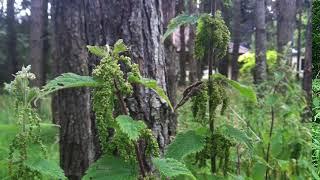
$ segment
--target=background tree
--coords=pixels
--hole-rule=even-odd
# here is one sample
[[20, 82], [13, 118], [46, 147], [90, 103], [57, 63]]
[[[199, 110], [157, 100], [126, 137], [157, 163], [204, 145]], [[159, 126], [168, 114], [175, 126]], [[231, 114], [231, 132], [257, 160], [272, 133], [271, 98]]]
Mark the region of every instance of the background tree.
[[[57, 122], [61, 126], [60, 131], [60, 164], [68, 178], [74, 180], [80, 179], [94, 158], [93, 143], [91, 128], [90, 109], [90, 97], [89, 90], [85, 88], [74, 90], [64, 90], [57, 93], [53, 100], [53, 114], [54, 122]], [[88, 75], [88, 69], [87, 54], [85, 36], [84, 8], [82, 2], [78, 1], [67, 0], [63, 1], [55, 0], [52, 5], [53, 10], [54, 32], [54, 51], [55, 55], [54, 60], [54, 70], [57, 75], [66, 72], [72, 72], [83, 75]]]
[[10, 74], [16, 74], [14, 73], [18, 71], [18, 63], [16, 50], [17, 46], [17, 38], [15, 24], [15, 8], [14, 3], [15, 5], [15, 0], [8, 0], [7, 3], [7, 16], [6, 20], [7, 24], [7, 57], [8, 67]]
[[266, 69], [267, 71], [266, 56], [266, 34], [265, 13], [266, 10], [265, 5], [265, 0], [257, 0], [256, 2], [255, 21], [256, 25], [255, 42], [255, 61], [256, 65], [255, 66], [254, 79], [255, 83], [260, 83], [266, 80], [267, 74]]
[[233, 48], [231, 64], [232, 64], [232, 77], [230, 77], [234, 80], [237, 80], [238, 78], [239, 68], [238, 61], [239, 53], [239, 49], [241, 41], [241, 0], [234, 0], [233, 5], [233, 23], [232, 30]]

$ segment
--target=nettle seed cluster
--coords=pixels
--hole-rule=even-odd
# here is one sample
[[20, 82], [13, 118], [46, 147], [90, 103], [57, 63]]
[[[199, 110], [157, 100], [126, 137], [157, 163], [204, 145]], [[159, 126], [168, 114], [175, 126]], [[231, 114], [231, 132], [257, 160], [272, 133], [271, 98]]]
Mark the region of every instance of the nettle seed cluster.
[[29, 81], [35, 79], [35, 75], [29, 72], [32, 66], [28, 66], [26, 67], [22, 67], [22, 70], [16, 73], [15, 78], [10, 84], [5, 84], [5, 89], [14, 99], [17, 123], [19, 126], [19, 131], [11, 143], [9, 149], [9, 174], [13, 179], [22, 177], [27, 179], [29, 178], [31, 179], [36, 177], [40, 178], [41, 174], [38, 172], [30, 170], [25, 164], [29, 157], [28, 150], [32, 144], [37, 144], [40, 146], [42, 153], [43, 158], [47, 158], [46, 148], [43, 144], [40, 137], [40, 122], [41, 120], [35, 109], [32, 106], [32, 104], [39, 92], [39, 89], [34, 87], [29, 87]]
[[[134, 143], [128, 138], [126, 134], [120, 131], [117, 123], [114, 117], [119, 114], [123, 114], [123, 112], [117, 112], [116, 109], [122, 109], [115, 107], [119, 106], [120, 100], [117, 95], [123, 96], [125, 98], [133, 94], [133, 88], [130, 82], [130, 78], [136, 78], [140, 79], [141, 75], [140, 74], [138, 64], [132, 63], [130, 57], [125, 55], [127, 48], [121, 39], [115, 43], [113, 49], [108, 46], [101, 60], [99, 65], [94, 69], [92, 74], [93, 78], [101, 84], [101, 86], [95, 88], [93, 92], [93, 108], [96, 115], [97, 123], [97, 127], [99, 132], [99, 136], [103, 152], [110, 154], [116, 154], [127, 160], [136, 160], [136, 153], [133, 151], [134, 147]], [[159, 156], [159, 149], [158, 144], [152, 133], [152, 131], [148, 129], [144, 129], [141, 133], [142, 137], [147, 143], [146, 151], [147, 155]]]
[[[221, 75], [213, 75], [212, 78], [211, 85], [209, 86], [209, 81], [205, 81], [202, 86], [201, 90], [191, 99], [192, 105], [191, 107], [193, 115], [195, 121], [200, 123], [205, 128], [209, 126], [210, 122], [208, 116], [208, 112], [212, 113], [213, 122], [216, 119], [217, 113], [220, 109], [220, 115], [224, 115], [229, 103], [229, 98], [226, 91], [227, 82], [225, 77]], [[231, 140], [218, 131], [207, 133], [207, 137], [205, 139], [205, 145], [204, 149], [196, 154], [197, 164], [202, 167], [206, 166], [206, 160], [212, 158], [213, 151], [215, 155], [219, 160], [219, 166], [224, 170], [222, 171], [227, 172], [228, 166], [229, 164], [230, 148], [233, 144]], [[211, 96], [213, 100], [209, 101], [209, 96]], [[209, 87], [212, 89], [209, 92]], [[211, 94], [208, 93], [211, 92]]]

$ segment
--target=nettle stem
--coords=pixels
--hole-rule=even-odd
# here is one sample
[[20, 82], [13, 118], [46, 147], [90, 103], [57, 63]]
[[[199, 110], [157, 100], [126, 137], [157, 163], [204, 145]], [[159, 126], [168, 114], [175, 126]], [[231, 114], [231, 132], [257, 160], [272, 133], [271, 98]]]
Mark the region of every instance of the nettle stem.
[[[209, 123], [211, 134], [211, 140], [214, 140], [214, 130], [215, 126], [214, 117], [214, 112], [211, 112], [210, 110], [213, 105], [212, 103], [213, 101], [212, 91], [213, 87], [212, 88], [213, 81], [212, 77], [213, 71], [213, 65], [215, 60], [214, 56], [213, 47], [213, 42], [211, 42], [207, 52], [208, 56], [208, 66], [209, 70], [208, 75], [209, 76], [208, 79], [209, 83], [208, 84], [208, 89], [209, 99], [208, 97], [209, 105]], [[211, 169], [212, 173], [215, 173], [216, 171], [216, 154], [215, 150], [213, 150], [211, 156]], [[215, 0], [212, 0], [211, 3], [211, 14], [214, 16], [216, 8], [216, 4]], [[214, 29], [214, 27], [211, 28]], [[216, 142], [211, 142], [214, 143]]]
[[[146, 173], [145, 169], [141, 152], [139, 148], [138, 142], [133, 141], [133, 142], [135, 149], [137, 160], [139, 164], [140, 172], [142, 176], [142, 177], [146, 177]], [[116, 90], [116, 94], [118, 99], [120, 103], [122, 113], [125, 115], [129, 115], [126, 104], [122, 95], [119, 89], [117, 81], [114, 78], [114, 85]]]

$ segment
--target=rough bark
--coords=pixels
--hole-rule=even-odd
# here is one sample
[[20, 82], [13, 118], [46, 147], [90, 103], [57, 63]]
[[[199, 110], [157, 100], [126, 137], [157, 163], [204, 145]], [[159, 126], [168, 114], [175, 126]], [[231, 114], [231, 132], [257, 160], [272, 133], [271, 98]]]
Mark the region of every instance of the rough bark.
[[15, 24], [15, 8], [14, 6], [15, 0], [7, 0], [7, 16], [6, 20], [7, 26], [7, 58], [9, 73], [11, 74], [15, 74], [18, 70], [17, 49], [16, 51], [17, 45], [17, 38]]
[[[179, 28], [180, 42], [179, 60], [179, 86], [185, 86], [186, 84], [186, 68], [187, 56], [185, 38], [185, 31], [186, 29], [184, 25], [183, 25]], [[184, 2], [185, 4], [184, 0], [179, 0], [178, 3], [177, 11], [178, 13], [182, 13], [185, 9]]]
[[[197, 63], [199, 63], [194, 57], [195, 38], [196, 33], [196, 29], [195, 25], [189, 25], [189, 37], [187, 45], [188, 47], [187, 61], [189, 62], [189, 80], [190, 84], [195, 83], [193, 82], [197, 81]], [[192, 0], [188, 0], [188, 10], [189, 14], [192, 14], [196, 12], [196, 5], [194, 1]]]
[[311, 19], [312, 21], [312, 15], [311, 11], [312, 7], [310, 7], [308, 11], [309, 11], [308, 14], [309, 15], [308, 20], [307, 30], [306, 41], [306, 46], [305, 59], [304, 70], [303, 85], [303, 89], [306, 91], [307, 95], [307, 99], [310, 106], [308, 107], [311, 107], [312, 93], [312, 24]]
[[266, 34], [265, 13], [265, 0], [258, 0], [256, 1], [255, 22], [256, 26], [255, 41], [255, 45], [256, 51], [255, 56], [256, 66], [255, 64], [254, 81], [257, 85], [258, 84], [266, 80], [267, 74], [266, 53]]
[[[90, 99], [89, 90], [85, 88], [80, 89], [76, 89], [59, 91], [53, 100], [53, 117], [60, 125], [60, 165], [64, 170], [66, 175], [69, 179], [76, 180], [80, 179], [91, 162], [93, 161], [94, 155], [92, 142], [93, 142], [91, 129], [90, 110]], [[84, 20], [84, 16], [83, 5], [81, 1], [67, 0], [62, 1], [54, 0], [53, 3], [54, 41], [55, 61], [55, 73], [59, 74], [67, 72], [73, 72], [82, 75], [88, 75], [87, 54], [85, 47]]]
[[36, 76], [37, 78], [33, 81], [33, 85], [39, 87], [43, 85], [44, 85], [45, 81], [44, 76], [43, 78], [44, 70], [44, 58], [43, 53], [44, 41], [43, 37], [44, 27], [44, 22], [43, 20], [44, 12], [43, 10], [45, 1], [43, 0], [31, 0], [31, 4], [30, 35], [30, 62], [32, 67], [32, 71]]
[[239, 69], [238, 61], [240, 44], [241, 40], [241, 23], [240, 25], [241, 19], [241, 0], [235, 0], [233, 3], [233, 25], [232, 29], [233, 33], [233, 43], [232, 62], [232, 68], [231, 79], [236, 80], [238, 79]]
[[[278, 15], [277, 20], [277, 49], [279, 53], [283, 54], [285, 49], [284, 49], [288, 44], [290, 42], [292, 42], [288, 45], [291, 47], [292, 44], [294, 31], [295, 30], [296, 10], [296, 0], [281, 0], [277, 2]], [[290, 50], [286, 56], [288, 58], [281, 58], [284, 59], [290, 59], [292, 53]]]

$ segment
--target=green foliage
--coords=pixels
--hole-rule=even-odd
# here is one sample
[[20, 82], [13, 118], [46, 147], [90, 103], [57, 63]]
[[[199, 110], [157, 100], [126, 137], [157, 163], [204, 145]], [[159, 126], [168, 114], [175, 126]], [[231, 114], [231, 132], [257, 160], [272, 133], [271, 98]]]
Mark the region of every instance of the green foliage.
[[117, 117], [116, 120], [119, 126], [121, 131], [126, 134], [128, 135], [129, 139], [134, 141], [138, 140], [138, 139], [141, 135], [142, 131], [147, 128], [144, 122], [142, 121], [135, 121], [129, 116], [123, 115], [121, 115]]
[[152, 161], [157, 169], [161, 172], [162, 175], [168, 178], [174, 178], [179, 176], [184, 175], [189, 177], [189, 179], [195, 179], [195, 178], [191, 172], [189, 171], [185, 165], [177, 160], [169, 158], [162, 159], [158, 158], [154, 158]]
[[204, 148], [205, 142], [205, 136], [196, 131], [192, 130], [188, 130], [190, 131], [180, 133], [176, 136], [175, 140], [167, 147], [165, 155], [166, 158], [171, 158], [175, 159], [179, 161], [182, 161], [184, 157], [188, 156], [188, 155], [196, 153], [200, 151]]
[[[251, 72], [255, 66], [255, 53], [250, 52], [239, 56], [238, 62], [243, 64], [241, 68], [240, 71], [242, 75], [246, 75], [246, 76], [251, 73]], [[274, 67], [276, 64], [278, 56], [276, 51], [272, 50], [270, 50], [266, 52], [267, 65], [269, 69], [275, 68]]]
[[201, 16], [202, 15], [195, 15], [181, 14], [175, 17], [176, 18], [171, 19], [168, 25], [168, 26], [167, 30], [163, 36], [163, 41], [169, 36], [176, 30], [181, 26], [191, 24], [195, 24]]
[[253, 149], [253, 142], [251, 138], [243, 131], [236, 128], [230, 125], [229, 125], [226, 124], [221, 127], [223, 134], [224, 134], [230, 137], [235, 139], [237, 143], [241, 143], [246, 145], [249, 149]]
[[312, 12], [312, 30], [313, 28], [312, 35], [312, 61], [313, 67], [312, 71], [314, 72], [313, 74], [313, 78], [318, 78], [317, 76], [320, 71], [320, 51], [319, 53], [320, 47], [320, 30], [319, 32], [320, 26], [320, 2], [319, 0], [315, 0], [313, 1]]
[[[41, 139], [41, 130], [40, 117], [36, 111], [32, 106], [32, 102], [36, 99], [39, 94], [39, 89], [29, 87], [29, 80], [35, 79], [35, 75], [30, 72], [31, 66], [21, 68], [23, 69], [15, 74], [15, 79], [9, 84], [5, 84], [5, 88], [13, 98], [15, 109], [18, 131], [14, 138], [13, 138], [8, 151], [9, 155], [8, 159], [9, 171], [9, 177], [13, 179], [21, 178], [25, 179], [36, 178], [42, 179], [44, 177], [42, 176], [63, 177], [63, 173], [57, 173], [62, 171], [59, 166], [46, 160], [47, 158], [47, 150]], [[36, 161], [29, 155], [33, 145], [38, 145], [42, 153], [37, 157], [40, 158]], [[12, 131], [17, 127], [13, 127]], [[45, 166], [45, 168], [41, 168], [41, 166]]]
[[86, 87], [95, 87], [99, 86], [99, 83], [89, 76], [82, 76], [72, 73], [65, 73], [48, 82], [43, 88], [38, 98], [43, 97], [56, 91], [69, 88]]
[[173, 108], [173, 107], [169, 99], [162, 88], [157, 85], [157, 81], [152, 79], [144, 78], [131, 74], [129, 77], [128, 81], [131, 83], [137, 83], [142, 85], [153, 90], [168, 104], [172, 111], [174, 111]]
[[127, 162], [122, 159], [113, 156], [107, 155], [105, 155], [102, 157], [93, 164], [90, 167], [86, 172], [85, 174], [87, 174], [82, 178], [85, 180], [92, 180], [90, 179], [99, 180], [109, 179], [122, 180], [136, 180], [138, 176], [138, 172], [137, 168], [134, 163]]
[[212, 15], [208, 14], [201, 16], [198, 23], [197, 27], [195, 45], [195, 54], [198, 59], [202, 59], [209, 51], [214, 51], [214, 55], [219, 59], [220, 59], [225, 56], [226, 52], [227, 52], [228, 44], [230, 40], [230, 33], [222, 17], [220, 12], [219, 11], [215, 14], [214, 18]]
[[257, 103], [257, 99], [256, 94], [252, 87], [246, 86], [237, 82], [238, 81], [229, 80], [231, 79], [226, 79], [226, 81], [228, 84], [229, 85], [236, 90], [241, 94], [241, 96], [248, 98], [248, 100], [254, 103]]

